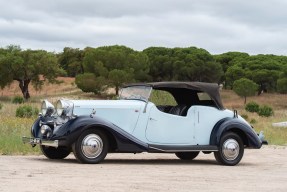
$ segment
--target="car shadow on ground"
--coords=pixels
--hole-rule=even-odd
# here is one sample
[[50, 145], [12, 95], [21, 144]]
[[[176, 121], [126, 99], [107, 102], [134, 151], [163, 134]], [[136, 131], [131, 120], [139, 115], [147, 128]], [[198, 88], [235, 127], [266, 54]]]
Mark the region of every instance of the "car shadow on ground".
[[[189, 161], [188, 160], [170, 159], [128, 159], [124, 158], [122, 159], [106, 159], [102, 162], [100, 163], [101, 165], [108, 164], [127, 165], [176, 165], [218, 165], [218, 163], [214, 160], [204, 160], [200, 159], [198, 161], [197, 159]], [[58, 159], [53, 159], [41, 158], [43, 157], [37, 158], [34, 157], [30, 159], [36, 161], [41, 161], [47, 163], [52, 163], [71, 164], [81, 164], [75, 159], [71, 158], [56, 160]]]
[[188, 160], [170, 159], [107, 159], [103, 161], [103, 164], [136, 164], [155, 165], [217, 165], [216, 161], [210, 160], [192, 160], [188, 161]]

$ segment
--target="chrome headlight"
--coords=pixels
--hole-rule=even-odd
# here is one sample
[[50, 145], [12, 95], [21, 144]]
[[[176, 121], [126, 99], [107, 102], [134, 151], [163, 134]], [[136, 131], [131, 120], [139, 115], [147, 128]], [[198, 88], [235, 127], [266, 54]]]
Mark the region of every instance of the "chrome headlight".
[[52, 129], [47, 125], [42, 125], [40, 131], [43, 136], [50, 137], [52, 134]]
[[52, 116], [50, 115], [54, 114], [55, 110], [55, 107], [52, 105], [54, 104], [52, 104], [46, 100], [45, 99], [42, 103], [41, 107], [41, 111], [43, 116]]
[[73, 105], [70, 101], [66, 100], [58, 100], [56, 106], [57, 115], [60, 116], [71, 116], [72, 114]]

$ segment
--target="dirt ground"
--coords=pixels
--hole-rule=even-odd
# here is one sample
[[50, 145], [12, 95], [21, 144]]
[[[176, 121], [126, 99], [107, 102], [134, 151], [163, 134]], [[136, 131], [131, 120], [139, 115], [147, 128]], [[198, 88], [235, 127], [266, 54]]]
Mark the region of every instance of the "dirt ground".
[[72, 155], [63, 160], [49, 160], [42, 156], [0, 156], [0, 191], [29, 191], [33, 192], [52, 191], [120, 191], [124, 192], [133, 191], [178, 191], [182, 192], [187, 191], [209, 191], [216, 192], [235, 191], [262, 192], [266, 191], [287, 192], [287, 147], [281, 147], [269, 146], [259, 150], [245, 150], [245, 154], [240, 164], [234, 167], [220, 166], [217, 164], [212, 154], [205, 155], [201, 153], [194, 161], [185, 162], [177, 159], [174, 154], [149, 154], [145, 153], [139, 154], [109, 154], [103, 163], [96, 165], [79, 164]]

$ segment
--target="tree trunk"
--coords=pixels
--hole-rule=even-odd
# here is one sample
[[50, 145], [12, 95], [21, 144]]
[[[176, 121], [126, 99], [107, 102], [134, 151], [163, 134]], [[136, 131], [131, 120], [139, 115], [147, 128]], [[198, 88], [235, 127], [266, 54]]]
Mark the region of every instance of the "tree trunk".
[[262, 94], [263, 92], [267, 92], [266, 87], [266, 85], [262, 83], [259, 85], [258, 96]]
[[116, 95], [120, 94], [119, 93], [119, 86], [116, 86]]
[[26, 100], [30, 98], [30, 96], [28, 88], [29, 84], [31, 80], [29, 79], [27, 80], [18, 80], [20, 89], [21, 89], [23, 96]]
[[[79, 73], [84, 74], [84, 68], [83, 64], [80, 64], [81, 70], [81, 72]], [[77, 75], [78, 75], [78, 74], [77, 73]]]
[[247, 98], [245, 95], [244, 100], [244, 104], [246, 104], [246, 99], [247, 101], [246, 97]]

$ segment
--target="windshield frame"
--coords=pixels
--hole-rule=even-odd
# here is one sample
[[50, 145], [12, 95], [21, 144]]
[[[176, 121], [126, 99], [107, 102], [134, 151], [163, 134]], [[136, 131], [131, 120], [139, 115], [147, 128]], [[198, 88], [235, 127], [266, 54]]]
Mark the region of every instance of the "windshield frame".
[[[148, 85], [131, 85], [133, 86], [129, 86], [121, 88], [119, 95], [119, 100], [140, 100], [146, 102], [148, 102], [152, 91], [152, 86]], [[139, 91], [139, 92], [142, 91], [146, 91], [145, 94], [147, 95], [139, 94], [141, 93], [137, 94], [130, 94], [130, 96], [123, 96], [123, 92], [126, 90], [133, 89], [131, 88], [136, 88], [134, 89], [140, 88]]]

